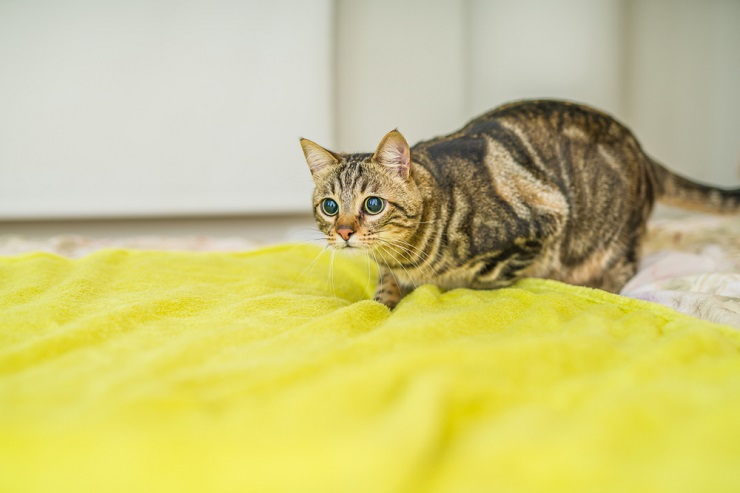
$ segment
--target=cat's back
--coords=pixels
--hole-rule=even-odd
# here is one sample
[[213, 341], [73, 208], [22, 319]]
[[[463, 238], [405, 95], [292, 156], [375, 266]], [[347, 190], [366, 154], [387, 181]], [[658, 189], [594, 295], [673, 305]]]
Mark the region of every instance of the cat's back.
[[572, 180], [588, 182], [598, 167], [600, 185], [621, 181], [624, 174], [639, 175], [641, 163], [636, 160], [623, 159], [626, 150], [641, 154], [640, 146], [627, 128], [608, 114], [581, 104], [556, 100], [525, 100], [502, 105], [474, 119], [458, 131], [418, 143], [412, 149], [412, 156], [416, 156], [438, 181], [443, 184], [466, 178], [481, 177], [484, 171], [494, 181], [499, 170], [512, 163], [535, 179], [560, 188], [566, 194], [573, 190]]
[[611, 116], [588, 106], [567, 101], [553, 100], [523, 100], [502, 105], [472, 120], [461, 129], [450, 134], [417, 143], [412, 150], [424, 154], [433, 160], [439, 158], [444, 159], [448, 156], [464, 157], [474, 160], [485, 154], [485, 141], [494, 139], [516, 155], [520, 151], [537, 149], [538, 153], [560, 145], [566, 140], [609, 141], [620, 142], [626, 137], [631, 135], [628, 129]]
[[540, 129], [550, 131], [562, 131], [571, 126], [599, 129], [607, 128], [617, 122], [613, 117], [597, 109], [583, 104], [561, 100], [546, 100], [524, 100], [516, 101], [499, 106], [474, 119], [461, 129], [461, 132], [472, 134], [484, 130], [490, 125], [500, 122], [514, 122], [528, 126], [530, 130]]

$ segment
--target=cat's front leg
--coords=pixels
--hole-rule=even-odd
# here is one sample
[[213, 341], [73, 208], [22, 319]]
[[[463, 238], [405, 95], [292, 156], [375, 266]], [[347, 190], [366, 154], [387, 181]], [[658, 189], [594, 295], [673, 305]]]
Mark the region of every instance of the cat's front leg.
[[389, 270], [381, 268], [379, 274], [379, 279], [374, 296], [374, 300], [384, 304], [392, 309], [398, 304], [402, 296], [401, 290], [395, 277]]

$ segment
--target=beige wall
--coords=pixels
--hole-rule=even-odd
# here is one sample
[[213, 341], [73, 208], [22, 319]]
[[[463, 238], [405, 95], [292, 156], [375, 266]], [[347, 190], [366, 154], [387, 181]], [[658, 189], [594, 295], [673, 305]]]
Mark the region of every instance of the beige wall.
[[591, 1], [587, 0], [532, 0], [521, 2], [486, 0], [380, 1], [340, 0], [337, 4], [337, 141], [343, 150], [370, 150], [388, 130], [397, 127], [413, 142], [456, 129], [474, 116], [508, 100], [537, 97], [553, 97], [582, 100], [617, 113], [623, 110], [621, 33], [623, 10], [620, 0]]
[[671, 167], [699, 180], [734, 187], [740, 183], [740, 5], [738, 0], [333, 0], [286, 0], [259, 2], [154, 0], [150, 2], [43, 0], [36, 2], [0, 2], [0, 220], [277, 214], [307, 213], [311, 182], [296, 139], [302, 135], [339, 151], [372, 151], [383, 134], [397, 126], [412, 142], [457, 129], [470, 118], [508, 100], [529, 97], [554, 97], [581, 100], [613, 113], [634, 129], [648, 151]]
[[372, 151], [386, 132], [398, 127], [410, 142], [453, 130], [467, 119], [466, 105], [469, 89], [466, 32], [468, 20], [464, 2], [457, 0], [378, 0], [374, 1], [338, 0], [336, 4], [336, 120], [338, 151]]
[[525, 1], [495, 0], [377, 1], [339, 0], [337, 14], [338, 146], [343, 150], [371, 150], [385, 131], [398, 126], [413, 142], [460, 127], [468, 119], [508, 100], [535, 97], [554, 97], [582, 101], [610, 112], [632, 127], [648, 152], [675, 169], [696, 179], [725, 186], [740, 185], [740, 2], [733, 0], [529, 0]]
[[0, 2], [0, 219], [86, 218], [214, 215], [248, 213], [296, 213], [309, 205], [311, 182], [297, 142], [302, 133], [310, 130], [315, 139], [330, 139], [333, 132], [331, 46], [333, 5], [331, 0], [208, 1], [22, 0]]
[[673, 168], [679, 170], [696, 179], [724, 186], [738, 186], [740, 182], [740, 1], [732, 0], [693, 1], [689, 0], [633, 0], [627, 2], [629, 23], [625, 32], [625, 43], [628, 53], [624, 75], [626, 83], [625, 116], [650, 153]]

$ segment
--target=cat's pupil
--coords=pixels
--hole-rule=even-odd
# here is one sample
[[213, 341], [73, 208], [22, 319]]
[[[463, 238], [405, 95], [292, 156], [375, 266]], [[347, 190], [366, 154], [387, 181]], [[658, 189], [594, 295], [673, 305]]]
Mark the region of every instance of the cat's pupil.
[[368, 197], [365, 202], [365, 208], [368, 213], [373, 214], [378, 214], [383, 210], [384, 206], [384, 202], [381, 198], [377, 197]]
[[324, 199], [321, 204], [322, 211], [327, 215], [332, 216], [337, 214], [338, 210], [338, 205], [335, 200], [329, 199]]

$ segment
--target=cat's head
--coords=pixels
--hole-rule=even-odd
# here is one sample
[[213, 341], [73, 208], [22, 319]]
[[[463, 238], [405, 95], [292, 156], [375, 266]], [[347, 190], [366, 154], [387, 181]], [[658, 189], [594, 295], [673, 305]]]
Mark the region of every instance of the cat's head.
[[301, 145], [315, 184], [313, 196], [314, 215], [319, 229], [326, 235], [329, 245], [338, 248], [355, 248], [364, 249], [401, 247], [410, 241], [419, 224], [422, 210], [422, 198], [413, 178], [410, 150], [407, 142], [400, 132], [394, 130], [385, 135], [374, 154], [339, 154], [329, 151], [308, 139], [301, 139]]

